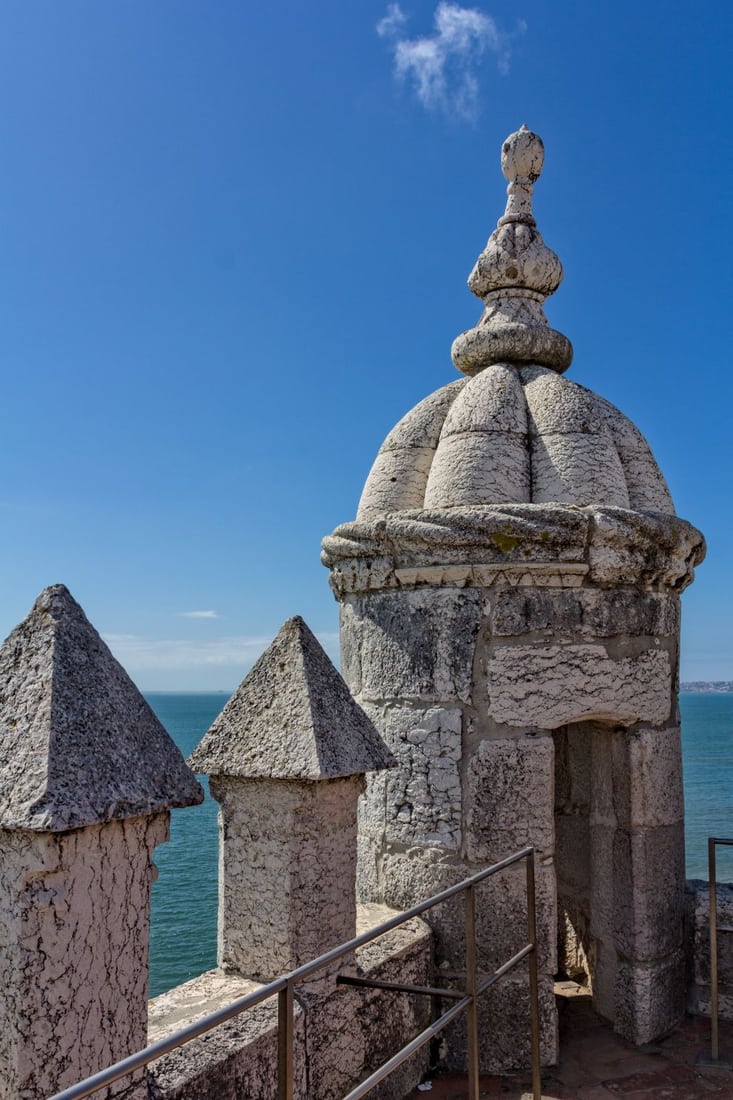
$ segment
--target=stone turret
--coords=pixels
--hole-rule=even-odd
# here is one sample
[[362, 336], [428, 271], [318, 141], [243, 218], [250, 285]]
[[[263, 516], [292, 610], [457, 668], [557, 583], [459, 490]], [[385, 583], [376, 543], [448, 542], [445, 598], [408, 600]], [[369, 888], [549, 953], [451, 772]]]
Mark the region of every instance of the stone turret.
[[353, 700], [346, 685], [303, 620], [297, 616], [288, 622], [240, 685], [191, 757], [192, 767], [209, 775], [211, 792], [220, 804], [220, 891], [218, 964], [225, 970], [267, 982], [355, 936], [356, 804], [364, 785], [364, 772], [390, 766], [392, 758], [371, 722]]
[[[58, 585], [43, 591], [28, 617], [10, 635], [0, 650], [0, 974], [0, 1096], [5, 1100], [41, 1100], [143, 1047], [147, 1037], [149, 894], [155, 873], [151, 854], [158, 843], [168, 839], [169, 808], [202, 802], [203, 793], [173, 742], [65, 587]], [[129, 1079], [110, 1091], [129, 1099], [148, 1096], [140, 1074], [131, 1089]]]
[[[543, 1058], [551, 1063], [558, 1055], [552, 977], [560, 969], [592, 985], [595, 1005], [626, 1037], [641, 1044], [670, 1028], [684, 1008], [684, 968], [682, 955], [683, 819], [678, 708], [679, 597], [705, 553], [701, 534], [676, 515], [666, 483], [640, 431], [611, 403], [563, 376], [572, 358], [571, 344], [546, 321], [542, 304], [560, 285], [562, 265], [538, 234], [531, 196], [543, 165], [542, 141], [524, 127], [502, 146], [502, 167], [509, 182], [507, 208], [472, 272], [468, 284], [485, 305], [479, 324], [454, 340], [453, 362], [464, 375], [423, 400], [397, 424], [380, 449], [365, 485], [356, 519], [325, 538], [323, 559], [341, 607], [342, 668], [345, 678], [398, 760], [397, 770], [370, 779], [360, 812], [358, 883], [362, 899], [405, 907], [529, 843], [537, 847]], [[526, 1062], [526, 979], [521, 974], [492, 989], [482, 1004], [484, 1067], [507, 1068]], [[522, 944], [522, 881], [509, 874], [486, 889], [478, 928], [482, 965], [490, 970]], [[458, 914], [447, 905], [433, 919], [440, 972], [460, 971], [463, 951]], [[460, 1039], [455, 1038], [449, 1057], [461, 1061]]]

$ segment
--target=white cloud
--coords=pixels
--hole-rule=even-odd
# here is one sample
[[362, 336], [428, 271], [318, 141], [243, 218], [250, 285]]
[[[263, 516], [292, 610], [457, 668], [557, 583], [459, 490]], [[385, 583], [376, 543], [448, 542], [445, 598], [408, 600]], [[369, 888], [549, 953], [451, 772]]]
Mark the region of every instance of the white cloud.
[[434, 12], [434, 34], [411, 39], [399, 36], [406, 19], [398, 4], [390, 4], [386, 15], [376, 27], [380, 36], [391, 38], [396, 76], [411, 83], [419, 100], [427, 109], [437, 110], [469, 120], [474, 118], [477, 111], [479, 92], [477, 70], [481, 59], [487, 50], [493, 54], [500, 73], [505, 74], [509, 71], [512, 39], [526, 30], [526, 23], [521, 19], [513, 35], [502, 31], [492, 16], [476, 8], [464, 8], [457, 4], [441, 0]]
[[220, 617], [216, 611], [212, 610], [196, 610], [194, 611], [179, 612], [179, 617], [183, 617], [195, 619], [216, 619]]
[[[170, 670], [194, 670], [215, 667], [233, 669], [241, 677], [252, 665], [272, 641], [272, 636], [231, 636], [203, 641], [187, 639], [154, 639], [128, 634], [105, 633], [103, 638], [115, 656], [130, 673]], [[332, 660], [336, 661], [338, 653], [338, 634], [334, 632], [323, 632], [316, 635]]]
[[377, 34], [381, 37], [389, 37], [398, 32], [406, 21], [406, 17], [402, 11], [399, 3], [389, 3], [387, 13], [379, 22], [376, 26]]

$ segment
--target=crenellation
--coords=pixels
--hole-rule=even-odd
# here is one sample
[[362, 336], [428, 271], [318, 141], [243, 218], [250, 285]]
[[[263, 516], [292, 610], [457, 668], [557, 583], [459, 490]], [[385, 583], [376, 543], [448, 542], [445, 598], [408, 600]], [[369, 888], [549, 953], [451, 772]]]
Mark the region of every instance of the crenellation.
[[[5, 1100], [39, 1100], [138, 1050], [146, 1041], [150, 888], [157, 872], [151, 859], [156, 846], [168, 839], [169, 807], [199, 803], [204, 794], [171, 739], [64, 586], [55, 586], [42, 592], [30, 613], [0, 648], [0, 965], [0, 1096]], [[142, 1071], [110, 1088], [109, 1097], [142, 1100], [148, 1095]]]

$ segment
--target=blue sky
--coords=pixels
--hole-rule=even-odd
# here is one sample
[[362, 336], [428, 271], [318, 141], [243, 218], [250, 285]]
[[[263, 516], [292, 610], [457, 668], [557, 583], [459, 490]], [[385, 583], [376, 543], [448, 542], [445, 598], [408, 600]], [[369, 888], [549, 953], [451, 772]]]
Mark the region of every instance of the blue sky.
[[498, 163], [501, 140], [524, 122], [543, 136], [547, 159], [534, 204], [542, 233], [565, 264], [565, 281], [545, 312], [576, 346], [570, 376], [618, 404], [645, 432], [670, 483], [679, 513], [705, 531], [710, 555], [684, 599], [682, 678], [733, 679], [730, 306], [731, 8], [728, 4], [505, 2], [444, 5], [422, 0], [393, 5], [362, 0], [238, 2], [14, 0], [0, 10], [0, 350], [3, 374], [0, 581], [0, 633], [5, 636], [47, 584], [64, 581], [143, 689], [230, 689], [288, 616], [299, 612], [336, 653], [337, 609], [318, 558], [321, 537], [352, 516], [373, 456], [390, 426], [423, 396], [457, 376], [448, 352], [455, 334], [474, 324], [481, 310], [465, 279], [503, 208], [505, 184]]

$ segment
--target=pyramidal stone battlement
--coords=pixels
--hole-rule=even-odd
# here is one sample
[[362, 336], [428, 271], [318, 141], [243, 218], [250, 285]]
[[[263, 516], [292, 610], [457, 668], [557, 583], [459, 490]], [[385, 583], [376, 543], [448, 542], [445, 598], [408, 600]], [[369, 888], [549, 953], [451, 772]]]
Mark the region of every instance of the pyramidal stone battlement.
[[319, 780], [347, 777], [391, 766], [395, 763], [383, 742], [304, 620], [298, 616], [287, 621], [266, 651], [243, 680], [190, 758], [189, 764], [198, 772], [247, 778]]
[[174, 742], [64, 585], [56, 585], [43, 590], [26, 619], [14, 629], [0, 649], [0, 827], [55, 832], [201, 803], [204, 795]]

